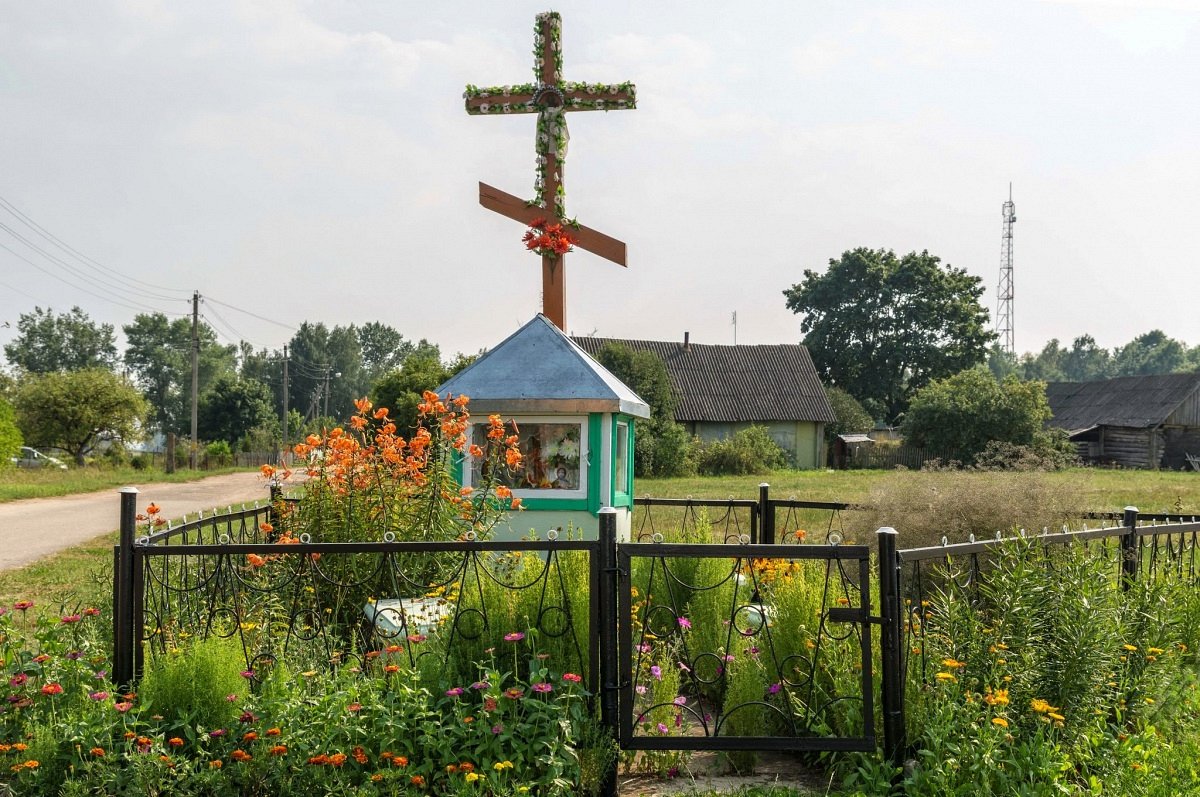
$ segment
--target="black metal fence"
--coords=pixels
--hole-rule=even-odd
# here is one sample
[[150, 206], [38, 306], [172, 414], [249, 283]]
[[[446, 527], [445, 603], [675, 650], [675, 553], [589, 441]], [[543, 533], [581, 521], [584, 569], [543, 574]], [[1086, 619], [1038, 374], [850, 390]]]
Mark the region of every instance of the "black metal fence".
[[[1011, 537], [898, 551], [896, 531], [879, 528], [874, 546], [844, 544], [833, 522], [850, 504], [772, 499], [765, 484], [757, 500], [635, 499], [634, 542], [617, 542], [613, 510], [602, 510], [599, 539], [590, 541], [550, 539], [512, 542], [312, 542], [306, 533], [285, 541], [262, 525], [277, 522], [281, 496], [274, 492], [272, 504], [197, 517], [181, 525], [139, 529], [134, 488], [121, 491], [121, 543], [114, 548], [114, 677], [121, 685], [133, 684], [144, 667], [144, 655], [160, 652], [180, 633], [237, 639], [252, 670], [265, 669], [297, 647], [337, 662], [385, 646], [403, 648], [412, 664], [432, 654], [443, 669], [466, 647], [485, 648], [496, 635], [513, 630], [513, 616], [496, 615], [495, 605], [508, 604], [584, 677], [599, 705], [602, 720], [626, 750], [686, 749], [843, 751], [880, 749], [897, 762], [906, 754], [904, 699], [906, 682], [927, 679], [923, 633], [912, 617], [948, 564], [963, 586], [980, 582]], [[1169, 572], [1196, 581], [1200, 522], [1179, 516], [1152, 515], [1155, 525], [1140, 525], [1137, 509], [1126, 508], [1120, 525], [1028, 536], [1040, 546], [1098, 545], [1111, 556], [1122, 586]], [[778, 574], [801, 574], [810, 586], [811, 631], [805, 639], [781, 637], [774, 613], [791, 609]], [[742, 700], [727, 700], [741, 653], [747, 654], [770, 689]], [[799, 540], [793, 530], [795, 513], [816, 511], [831, 518], [825, 541]], [[680, 694], [669, 701], [654, 697], [664, 664], [678, 672]], [[689, 613], [706, 601], [709, 615], [728, 618], [713, 628], [691, 629]], [[703, 519], [724, 542], [663, 542], [664, 530], [683, 540], [694, 539]], [[853, 662], [854, 675], [838, 677], [822, 656], [841, 649], [840, 663]], [[671, 510], [670, 527], [657, 528], [647, 513], [653, 506]], [[424, 648], [427, 628], [440, 626], [441, 648]], [[691, 725], [691, 733], [654, 733], [669, 722]], [[499, 589], [517, 597], [490, 602], [484, 593]]]
[[[845, 539], [841, 513], [856, 510], [857, 505], [841, 502], [799, 500], [793, 496], [783, 499], [771, 497], [769, 484], [759, 484], [759, 495], [754, 499], [735, 498], [719, 499], [634, 497], [633, 537], [640, 541], [740, 542], [759, 544], [814, 542], [821, 539], [837, 544]], [[701, 539], [699, 530], [705, 523], [710, 531], [709, 539]]]

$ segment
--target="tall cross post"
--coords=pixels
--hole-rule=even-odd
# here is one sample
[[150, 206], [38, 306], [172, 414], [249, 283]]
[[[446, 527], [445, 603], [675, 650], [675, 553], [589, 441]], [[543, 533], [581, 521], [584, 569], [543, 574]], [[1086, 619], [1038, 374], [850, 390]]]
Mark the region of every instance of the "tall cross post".
[[[572, 111], [619, 110], [636, 108], [636, 89], [632, 83], [608, 84], [577, 83], [562, 80], [561, 16], [555, 12], [545, 12], [535, 16], [534, 83], [484, 88], [468, 85], [464, 96], [467, 113], [474, 115], [502, 115], [516, 113], [537, 113], [535, 200], [526, 201], [481, 182], [479, 186], [479, 202], [486, 208], [532, 227], [541, 221], [562, 224], [573, 244], [622, 266], [626, 266], [626, 247], [623, 242], [580, 224], [566, 216], [563, 171], [569, 138], [565, 114]], [[566, 331], [565, 302], [565, 254], [542, 247], [542, 291], [543, 313], [559, 328]]]

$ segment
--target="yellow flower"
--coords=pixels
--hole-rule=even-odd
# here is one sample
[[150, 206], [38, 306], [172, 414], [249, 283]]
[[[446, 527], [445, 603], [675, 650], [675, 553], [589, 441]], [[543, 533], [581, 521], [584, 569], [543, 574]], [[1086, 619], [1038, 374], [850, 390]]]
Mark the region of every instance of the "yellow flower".
[[1135, 646], [1130, 644], [1123, 644], [1122, 646], [1124, 650], [1131, 652], [1135, 652], [1139, 649]]
[[937, 680], [942, 681], [946, 681], [955, 682], [958, 680], [954, 674], [947, 672], [940, 672], [935, 675]]
[[1005, 718], [999, 717], [995, 717], [990, 721], [995, 725], [1002, 727], [1007, 728], [1009, 723]]
[[942, 664], [943, 666], [951, 669], [964, 667], [965, 663], [957, 660], [953, 658], [942, 659]]
[[471, 783], [479, 780], [481, 776], [477, 773], [472, 771], [473, 772], [468, 772], [465, 776], [465, 782]]
[[1054, 720], [1061, 722], [1065, 720], [1065, 717], [1062, 715], [1053, 711], [1047, 712], [1047, 716]]

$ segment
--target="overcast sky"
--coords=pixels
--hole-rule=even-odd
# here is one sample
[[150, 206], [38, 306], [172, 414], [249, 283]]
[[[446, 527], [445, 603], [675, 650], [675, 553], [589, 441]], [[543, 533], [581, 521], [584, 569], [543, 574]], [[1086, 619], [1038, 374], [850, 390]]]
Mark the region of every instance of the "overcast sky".
[[[1181, 0], [974, 3], [629, 1], [563, 2], [565, 79], [637, 83], [638, 110], [570, 115], [567, 212], [628, 244], [628, 270], [583, 252], [568, 256], [567, 326], [579, 334], [733, 343], [733, 311], [740, 343], [798, 342], [800, 320], [785, 308], [782, 291], [850, 247], [926, 250], [982, 278], [993, 318], [1000, 263], [1001, 207], [1012, 181], [1018, 219], [1015, 231], [1015, 333], [1018, 352], [1087, 332], [1109, 348], [1157, 326], [1192, 345], [1200, 345], [1196, 235], [1200, 225], [1200, 2]], [[277, 349], [303, 319], [335, 324], [380, 320], [440, 344], [446, 354], [494, 345], [540, 310], [540, 261], [522, 249], [522, 227], [477, 205], [477, 181], [532, 198], [534, 116], [469, 117], [461, 98], [464, 84], [492, 85], [530, 80], [533, 19], [542, 2], [261, 2], [47, 1], [0, 0], [0, 198], [93, 263], [55, 249], [0, 205], [0, 325], [0, 343], [35, 304], [65, 312], [72, 304], [119, 328], [140, 311], [188, 312], [193, 289], [207, 299], [200, 310], [222, 337]]]

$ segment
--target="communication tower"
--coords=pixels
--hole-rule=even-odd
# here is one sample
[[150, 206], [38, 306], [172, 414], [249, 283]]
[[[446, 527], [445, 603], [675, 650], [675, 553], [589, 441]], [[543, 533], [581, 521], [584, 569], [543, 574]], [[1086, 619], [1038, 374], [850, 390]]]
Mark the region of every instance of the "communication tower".
[[1010, 183], [1008, 200], [1002, 204], [1002, 215], [1003, 219], [1001, 253], [1001, 259], [996, 320], [996, 328], [1002, 350], [1015, 355], [1013, 315], [1013, 227], [1016, 221], [1015, 206], [1012, 197], [1012, 184]]

